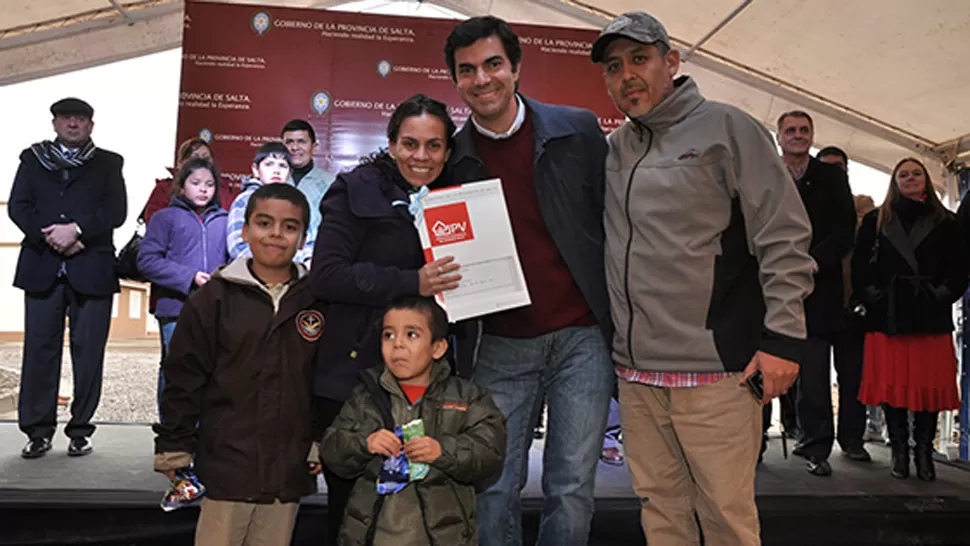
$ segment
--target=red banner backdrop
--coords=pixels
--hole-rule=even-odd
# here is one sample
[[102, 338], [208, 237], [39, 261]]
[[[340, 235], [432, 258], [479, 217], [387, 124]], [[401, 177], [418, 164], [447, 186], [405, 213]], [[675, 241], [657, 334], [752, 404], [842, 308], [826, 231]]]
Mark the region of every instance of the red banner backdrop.
[[[336, 173], [353, 167], [361, 158], [386, 145], [385, 126], [396, 104], [419, 91], [447, 103], [457, 125], [463, 124], [471, 113], [461, 101], [448, 72], [443, 53], [445, 41], [455, 21], [191, 1], [186, 3], [177, 141], [197, 136], [210, 140], [222, 170], [235, 181], [248, 174], [254, 151], [264, 142], [279, 139], [281, 127], [292, 118], [304, 119], [314, 127], [320, 146], [315, 162]], [[520, 90], [526, 95], [547, 103], [574, 105], [594, 110], [606, 132], [624, 122], [606, 92], [601, 68], [590, 63], [589, 53], [596, 31], [528, 25], [513, 25], [524, 47]]]

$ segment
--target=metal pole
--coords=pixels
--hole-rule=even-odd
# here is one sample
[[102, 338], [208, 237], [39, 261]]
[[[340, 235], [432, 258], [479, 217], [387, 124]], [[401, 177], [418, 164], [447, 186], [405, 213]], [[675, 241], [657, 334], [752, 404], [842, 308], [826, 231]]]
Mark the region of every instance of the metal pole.
[[117, 0], [109, 0], [110, 4], [122, 15], [124, 20], [127, 25], [134, 24], [128, 12], [121, 6]]
[[709, 40], [742, 12], [754, 0], [745, 0], [697, 42], [691, 46], [689, 50], [682, 56], [682, 60], [685, 61], [689, 60], [696, 50]]

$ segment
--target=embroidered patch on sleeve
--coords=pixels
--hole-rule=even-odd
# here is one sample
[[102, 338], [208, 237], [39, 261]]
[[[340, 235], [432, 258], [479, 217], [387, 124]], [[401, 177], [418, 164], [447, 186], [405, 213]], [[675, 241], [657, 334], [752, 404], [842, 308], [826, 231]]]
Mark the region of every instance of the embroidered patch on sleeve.
[[299, 313], [296, 318], [297, 328], [299, 333], [305, 340], [313, 342], [319, 339], [322, 334], [324, 319], [322, 314], [316, 310], [304, 310]]

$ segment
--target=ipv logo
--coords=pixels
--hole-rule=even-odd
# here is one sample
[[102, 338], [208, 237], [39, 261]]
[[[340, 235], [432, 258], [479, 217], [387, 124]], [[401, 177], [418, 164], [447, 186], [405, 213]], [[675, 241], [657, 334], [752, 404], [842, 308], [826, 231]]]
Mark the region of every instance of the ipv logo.
[[438, 246], [456, 243], [473, 239], [474, 235], [465, 202], [447, 205], [425, 209], [425, 215], [432, 246]]
[[450, 224], [447, 224], [439, 220], [434, 225], [432, 229], [436, 236], [440, 238], [451, 237], [463, 234], [467, 232], [467, 222], [458, 222]]

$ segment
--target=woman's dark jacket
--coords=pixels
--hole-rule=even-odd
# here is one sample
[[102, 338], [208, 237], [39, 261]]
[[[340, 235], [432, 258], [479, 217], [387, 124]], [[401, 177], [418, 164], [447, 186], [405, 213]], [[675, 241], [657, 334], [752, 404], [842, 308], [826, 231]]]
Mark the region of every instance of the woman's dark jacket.
[[375, 161], [338, 176], [321, 202], [322, 219], [316, 241], [310, 275], [311, 290], [317, 298], [330, 302], [327, 327], [320, 341], [314, 387], [314, 395], [341, 401], [346, 400], [359, 381], [358, 376], [361, 371], [382, 364], [380, 352], [380, 322], [384, 309], [397, 298], [419, 295], [418, 269], [425, 263], [419, 238], [408, 209], [410, 186], [386, 159]]
[[893, 206], [893, 213], [877, 235], [876, 228], [879, 210], [872, 211], [862, 219], [852, 260], [852, 282], [855, 295], [862, 300], [866, 310], [866, 330], [872, 332], [880, 332], [890, 335], [948, 333], [953, 331], [952, 304], [963, 295], [967, 287], [967, 254], [955, 215], [949, 212], [939, 216], [932, 213], [931, 207], [922, 202], [900, 197]]

